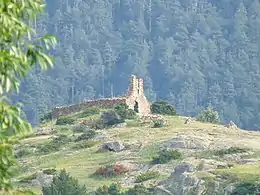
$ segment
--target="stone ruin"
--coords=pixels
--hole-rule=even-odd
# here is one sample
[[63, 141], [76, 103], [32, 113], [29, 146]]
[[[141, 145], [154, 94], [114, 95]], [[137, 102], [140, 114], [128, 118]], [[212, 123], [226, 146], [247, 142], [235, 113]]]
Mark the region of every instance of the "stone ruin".
[[238, 129], [237, 125], [232, 121], [229, 122], [229, 123], [224, 126], [227, 128], [234, 129]]
[[88, 100], [81, 103], [68, 106], [60, 107], [55, 107], [52, 111], [52, 118], [53, 120], [58, 118], [59, 116], [63, 115], [67, 115], [83, 111], [88, 108], [91, 107], [109, 108], [113, 108], [116, 104], [121, 103], [126, 103], [129, 107], [129, 108], [133, 110], [141, 115], [146, 115], [151, 113], [150, 106], [150, 104], [146, 97], [144, 93], [143, 80], [144, 79], [138, 78], [134, 75], [132, 75], [130, 79], [130, 81], [127, 94], [125, 96], [113, 98], [105, 98], [93, 100]]

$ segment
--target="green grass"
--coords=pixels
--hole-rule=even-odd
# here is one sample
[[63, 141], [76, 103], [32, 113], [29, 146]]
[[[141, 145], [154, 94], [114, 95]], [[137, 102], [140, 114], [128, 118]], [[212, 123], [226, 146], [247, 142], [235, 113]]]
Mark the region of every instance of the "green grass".
[[[209, 132], [230, 133], [231, 131], [227, 132], [221, 129], [223, 127], [205, 123], [201, 123], [197, 121], [188, 125], [184, 124], [185, 119], [178, 116], [173, 116], [169, 117], [165, 117], [165, 126], [161, 128], [152, 128], [152, 122], [148, 123], [144, 123], [139, 120], [126, 120], [127, 126], [124, 128], [111, 128], [98, 131], [100, 133], [114, 140], [127, 142], [134, 145], [130, 149], [126, 150], [126, 153], [122, 152], [118, 153], [108, 152], [101, 153], [97, 152], [103, 142], [93, 141], [87, 143], [83, 141], [79, 143], [72, 142], [62, 144], [59, 151], [54, 151], [51, 153], [40, 155], [33, 154], [21, 158], [27, 162], [22, 164], [23, 170], [21, 176], [25, 177], [35, 172], [35, 170], [50, 168], [54, 168], [58, 170], [65, 168], [72, 176], [79, 180], [81, 184], [86, 184], [89, 191], [95, 190], [98, 187], [104, 185], [110, 185], [111, 183], [120, 181], [123, 177], [108, 178], [110, 179], [94, 176], [92, 175], [99, 167], [109, 165], [119, 161], [126, 160], [134, 161], [133, 163], [151, 164], [153, 157], [156, 157], [160, 149], [161, 144], [175, 136], [179, 133], [195, 134], [198, 133], [203, 136], [204, 132], [207, 136]], [[235, 174], [243, 177], [260, 174], [259, 168], [251, 165], [252, 166], [241, 168], [237, 166], [233, 169], [219, 169], [217, 174]], [[50, 136], [38, 136], [21, 140], [22, 144], [37, 145], [50, 142]], [[72, 129], [74, 125], [65, 125], [56, 126], [53, 121], [43, 125], [54, 128], [60, 133], [70, 136], [73, 134]], [[189, 155], [195, 155], [199, 158], [220, 159], [222, 156], [215, 156], [213, 149], [212, 151], [208, 151], [189, 153]], [[166, 164], [167, 170], [160, 170], [160, 176], [154, 179], [157, 181], [165, 178], [169, 176], [168, 168], [176, 166], [179, 162], [172, 161]], [[79, 116], [74, 114], [75, 124], [76, 126], [81, 122], [85, 121], [86, 123], [92, 119], [97, 119], [100, 115], [93, 115], [82, 118], [76, 118]], [[204, 172], [199, 172], [201, 178], [209, 179], [215, 176], [208, 175]], [[184, 152], [183, 157], [189, 156]]]
[[144, 173], [142, 173], [136, 177], [136, 183], [140, 183], [145, 181], [158, 178], [160, 175], [158, 171], [148, 171]]
[[150, 164], [154, 156], [156, 156], [159, 151], [159, 149], [158, 145], [154, 144], [155, 145], [149, 145], [145, 147], [138, 153], [139, 159], [138, 161], [139, 163]]
[[233, 168], [229, 169], [221, 169], [214, 171], [214, 174], [218, 175], [222, 175], [222, 179], [223, 177], [226, 181], [226, 183], [239, 182], [254, 182], [259, 181], [260, 183], [260, 166], [258, 165], [237, 165]]
[[83, 184], [88, 184], [87, 186], [89, 190], [94, 190], [99, 186], [105, 184], [109, 184], [113, 181], [102, 180], [97, 183], [97, 180], [91, 176], [95, 171], [101, 164], [110, 164], [115, 161], [115, 154], [110, 152], [101, 153], [97, 153], [98, 146], [94, 146], [94, 147], [86, 149], [82, 149], [79, 153], [74, 153], [74, 155], [66, 157], [66, 153], [72, 153], [76, 151], [70, 150], [62, 151], [44, 156], [41, 156], [37, 158], [31, 157], [25, 159], [31, 163], [28, 163], [30, 167], [36, 167], [39, 169], [44, 169], [48, 168], [53, 167], [58, 170], [65, 168], [71, 175], [79, 180]]

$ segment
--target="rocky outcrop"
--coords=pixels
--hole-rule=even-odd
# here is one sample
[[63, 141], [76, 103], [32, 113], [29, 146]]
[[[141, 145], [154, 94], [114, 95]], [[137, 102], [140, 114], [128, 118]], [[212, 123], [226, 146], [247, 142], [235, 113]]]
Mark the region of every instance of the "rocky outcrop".
[[37, 129], [35, 133], [35, 135], [39, 136], [42, 135], [49, 135], [54, 133], [55, 132], [53, 128], [47, 127], [41, 127]]
[[234, 129], [238, 129], [237, 125], [232, 121], [229, 122], [229, 123], [224, 126], [227, 128]]
[[207, 139], [199, 137], [195, 137], [186, 135], [180, 135], [178, 136], [173, 138], [167, 141], [164, 145], [166, 148], [177, 149], [202, 149], [200, 150], [208, 149], [210, 144], [210, 143]]
[[156, 190], [158, 194], [166, 195], [175, 194], [181, 195], [192, 194], [201, 195], [205, 192], [206, 188], [205, 189], [204, 181], [196, 177], [194, 173], [194, 169], [192, 165], [188, 163], [182, 163], [176, 167], [170, 176], [166, 181], [161, 182], [159, 186], [154, 190]]
[[193, 118], [189, 117], [185, 120], [184, 124], [191, 124], [195, 122]]
[[101, 151], [109, 151], [118, 152], [122, 151], [125, 147], [123, 143], [118, 141], [116, 141], [112, 142], [104, 143], [101, 147]]
[[40, 187], [45, 186], [50, 184], [51, 183], [53, 179], [53, 175], [49, 175], [42, 172], [38, 172], [40, 173], [37, 173], [36, 179], [32, 180], [31, 184], [33, 185], [31, 186]]

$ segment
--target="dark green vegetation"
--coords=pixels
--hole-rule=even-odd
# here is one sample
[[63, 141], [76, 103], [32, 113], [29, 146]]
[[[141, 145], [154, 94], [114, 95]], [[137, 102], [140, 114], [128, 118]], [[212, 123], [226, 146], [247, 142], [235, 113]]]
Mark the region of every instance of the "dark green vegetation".
[[156, 128], [160, 128], [164, 126], [164, 121], [161, 119], [156, 119], [158, 120], [153, 120], [153, 127]]
[[209, 108], [208, 108], [205, 110], [201, 111], [197, 117], [197, 120], [203, 122], [207, 122], [215, 124], [219, 124], [220, 120], [219, 117], [218, 112], [213, 110]]
[[111, 90], [114, 96], [122, 95], [127, 88], [129, 75], [134, 74], [144, 78], [145, 92], [151, 101], [158, 99], [164, 99], [175, 105], [178, 113], [187, 116], [194, 116], [207, 107], [212, 106], [219, 114], [221, 121], [233, 121], [242, 128], [260, 129], [260, 116], [258, 112], [258, 107], [260, 103], [259, 55], [260, 49], [260, 20], [260, 2], [256, 0], [165, 0], [125, 1], [85, 0], [69, 1], [65, 0], [57, 1], [47, 0], [47, 15], [42, 16], [37, 22], [37, 32], [50, 32], [59, 38], [59, 45], [55, 51], [55, 65], [53, 69], [43, 74], [35, 70], [23, 83], [21, 90], [21, 95], [13, 97], [14, 101], [21, 100], [28, 119], [34, 124], [38, 123], [44, 113], [55, 106], [72, 104], [83, 100], [111, 96]]
[[143, 173], [137, 176], [136, 181], [136, 183], [140, 183], [144, 181], [145, 181], [159, 177], [159, 173], [156, 171], [149, 171], [144, 173]]
[[[42, 188], [42, 194], [45, 195], [58, 195], [62, 194], [63, 195], [86, 195], [88, 194], [85, 186], [84, 185], [80, 185], [78, 180], [74, 178], [68, 173], [67, 173], [64, 169], [59, 172], [60, 173], [55, 175], [52, 181], [52, 183]], [[137, 185], [132, 188], [128, 189], [127, 191], [123, 191], [121, 186], [118, 184], [114, 183], [109, 186], [105, 185], [103, 186], [98, 188], [94, 193], [96, 195], [142, 195], [146, 195], [150, 194], [151, 189], [149, 189], [141, 185]], [[27, 180], [33, 179], [35, 175], [33, 175], [29, 178], [28, 176]]]
[[127, 104], [124, 103], [120, 103], [116, 105], [114, 109], [117, 114], [119, 115], [122, 120], [129, 119], [134, 119], [136, 116], [136, 112], [134, 110], [130, 109], [129, 108]]
[[59, 117], [56, 121], [56, 125], [70, 125], [74, 123], [74, 119], [70, 117], [64, 116]]
[[87, 195], [86, 189], [85, 186], [80, 186], [79, 181], [76, 179], [72, 177], [64, 170], [62, 170], [59, 174], [53, 178], [53, 182], [48, 186], [43, 187], [42, 190], [42, 194], [45, 195], [83, 195]]
[[147, 188], [141, 185], [136, 185], [128, 190], [124, 192], [120, 186], [120, 185], [114, 183], [109, 186], [105, 185], [99, 188], [95, 191], [95, 195], [108, 195], [106, 194], [113, 195], [152, 195], [152, 189]]
[[171, 115], [177, 115], [175, 107], [171, 105], [167, 102], [162, 100], [158, 100], [154, 102], [151, 106], [151, 110], [153, 114]]
[[182, 155], [181, 154], [178, 150], [170, 150], [162, 149], [164, 150], [160, 150], [157, 156], [153, 158], [152, 163], [155, 164], [162, 164], [167, 163], [172, 160], [176, 160], [180, 159]]
[[244, 148], [235, 147], [231, 147], [227, 149], [223, 149], [214, 151], [214, 154], [218, 156], [223, 156], [227, 154], [232, 154], [243, 153], [248, 152], [248, 150]]

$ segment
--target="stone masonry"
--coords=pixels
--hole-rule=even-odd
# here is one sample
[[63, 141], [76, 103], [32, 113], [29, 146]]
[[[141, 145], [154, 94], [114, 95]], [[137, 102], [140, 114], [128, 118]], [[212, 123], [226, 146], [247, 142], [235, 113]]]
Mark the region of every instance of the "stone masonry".
[[145, 115], [150, 114], [150, 104], [146, 97], [144, 93], [143, 80], [144, 79], [138, 78], [134, 75], [132, 75], [130, 79], [130, 81], [128, 91], [126, 95], [121, 97], [113, 98], [105, 98], [94, 100], [88, 100], [81, 103], [68, 106], [60, 107], [55, 107], [52, 112], [52, 119], [55, 119], [62, 115], [67, 115], [83, 111], [89, 107], [111, 108], [112, 108], [118, 103], [126, 103], [129, 107], [129, 108], [134, 110], [141, 115]]

